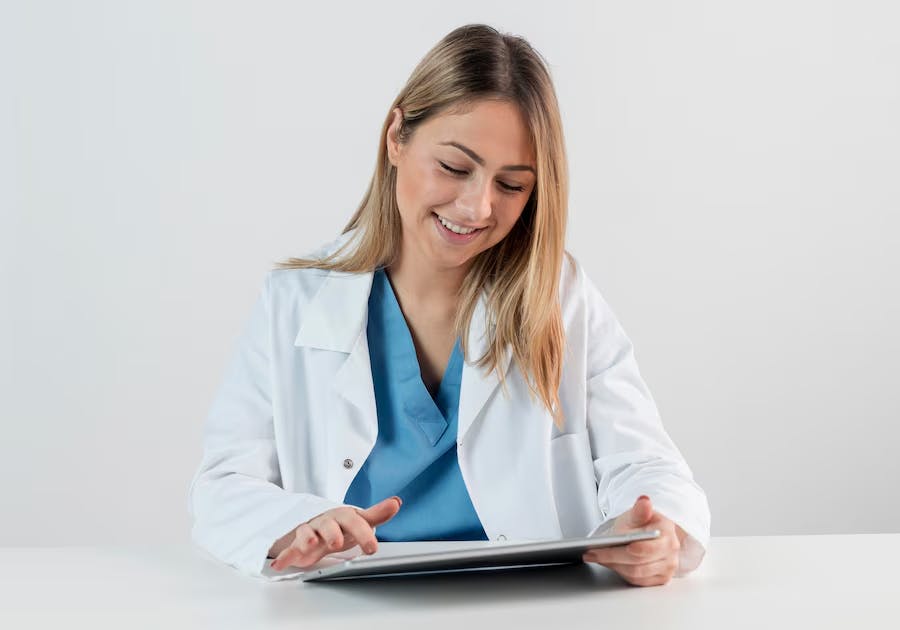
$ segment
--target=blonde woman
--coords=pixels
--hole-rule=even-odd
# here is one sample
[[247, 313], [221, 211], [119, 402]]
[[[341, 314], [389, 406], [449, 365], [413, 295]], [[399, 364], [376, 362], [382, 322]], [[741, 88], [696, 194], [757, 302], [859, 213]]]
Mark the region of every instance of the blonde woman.
[[270, 579], [292, 577], [333, 551], [375, 552], [379, 541], [432, 540], [530, 540], [582, 536], [599, 526], [617, 532], [655, 527], [661, 538], [587, 553], [583, 560], [607, 566], [632, 585], [660, 585], [697, 567], [708, 545], [710, 517], [706, 495], [663, 427], [653, 399], [638, 371], [631, 342], [582, 266], [564, 249], [568, 197], [567, 166], [560, 114], [547, 63], [525, 40], [476, 23], [453, 30], [423, 58], [392, 105], [381, 130], [376, 169], [365, 196], [340, 237], [304, 258], [291, 258], [269, 272], [206, 421], [203, 458], [189, 489], [194, 542], [218, 558], [245, 573]]

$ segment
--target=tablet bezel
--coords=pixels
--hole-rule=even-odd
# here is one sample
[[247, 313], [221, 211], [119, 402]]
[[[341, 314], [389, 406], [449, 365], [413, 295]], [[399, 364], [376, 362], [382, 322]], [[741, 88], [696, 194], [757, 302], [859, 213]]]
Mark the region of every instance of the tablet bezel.
[[661, 531], [653, 529], [620, 534], [522, 543], [508, 542], [487, 546], [388, 556], [383, 557], [362, 555], [326, 567], [311, 569], [303, 572], [301, 578], [304, 582], [323, 581], [411, 574], [439, 573], [533, 566], [567, 564], [581, 562], [583, 553], [590, 549], [618, 546], [641, 540], [650, 540], [661, 536]]

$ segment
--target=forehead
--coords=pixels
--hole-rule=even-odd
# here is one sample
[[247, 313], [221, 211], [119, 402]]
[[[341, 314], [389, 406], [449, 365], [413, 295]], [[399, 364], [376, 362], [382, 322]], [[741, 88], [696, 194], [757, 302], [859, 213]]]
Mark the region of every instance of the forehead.
[[[534, 164], [534, 153], [527, 124], [518, 107], [507, 102], [483, 101], [470, 106], [462, 112], [438, 114], [427, 121], [419, 128], [421, 140], [436, 145], [445, 142], [458, 142], [472, 149], [486, 161], [488, 166], [506, 164]], [[458, 150], [450, 146], [440, 147], [454, 153]]]

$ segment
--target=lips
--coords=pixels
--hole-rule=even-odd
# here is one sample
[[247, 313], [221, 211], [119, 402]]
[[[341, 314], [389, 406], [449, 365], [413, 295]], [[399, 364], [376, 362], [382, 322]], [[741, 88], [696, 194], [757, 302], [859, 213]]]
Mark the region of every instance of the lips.
[[445, 227], [453, 231], [453, 227], [459, 228], [466, 231], [464, 232], [455, 232], [458, 233], [467, 234], [471, 232], [483, 229], [483, 227], [466, 226], [458, 223], [440, 215], [434, 213]]
[[437, 230], [446, 241], [452, 244], [465, 244], [470, 242], [476, 238], [485, 228], [480, 228], [468, 234], [459, 234], [445, 227], [441, 222], [436, 213], [433, 213], [433, 220]]

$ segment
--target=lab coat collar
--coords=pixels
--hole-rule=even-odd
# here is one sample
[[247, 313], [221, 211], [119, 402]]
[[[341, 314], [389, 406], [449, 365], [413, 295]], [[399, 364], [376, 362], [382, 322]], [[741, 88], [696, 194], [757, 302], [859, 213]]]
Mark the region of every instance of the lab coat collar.
[[[345, 353], [349, 355], [337, 373], [333, 387], [341, 395], [365, 413], [365, 433], [373, 443], [377, 433], [377, 416], [366, 332], [368, 301], [375, 272], [351, 273], [333, 271], [328, 272], [319, 290], [304, 309], [303, 322], [295, 338], [295, 346]], [[473, 363], [488, 350], [493, 324], [486, 319], [488, 311], [485, 292], [481, 291], [469, 328], [469, 355], [463, 365], [458, 418], [458, 443], [478, 418], [480, 413], [500, 383], [495, 371], [487, 373]], [[502, 369], [507, 372], [512, 356], [511, 348], [507, 345], [501, 364]], [[349, 237], [349, 232], [337, 240], [338, 246]]]

